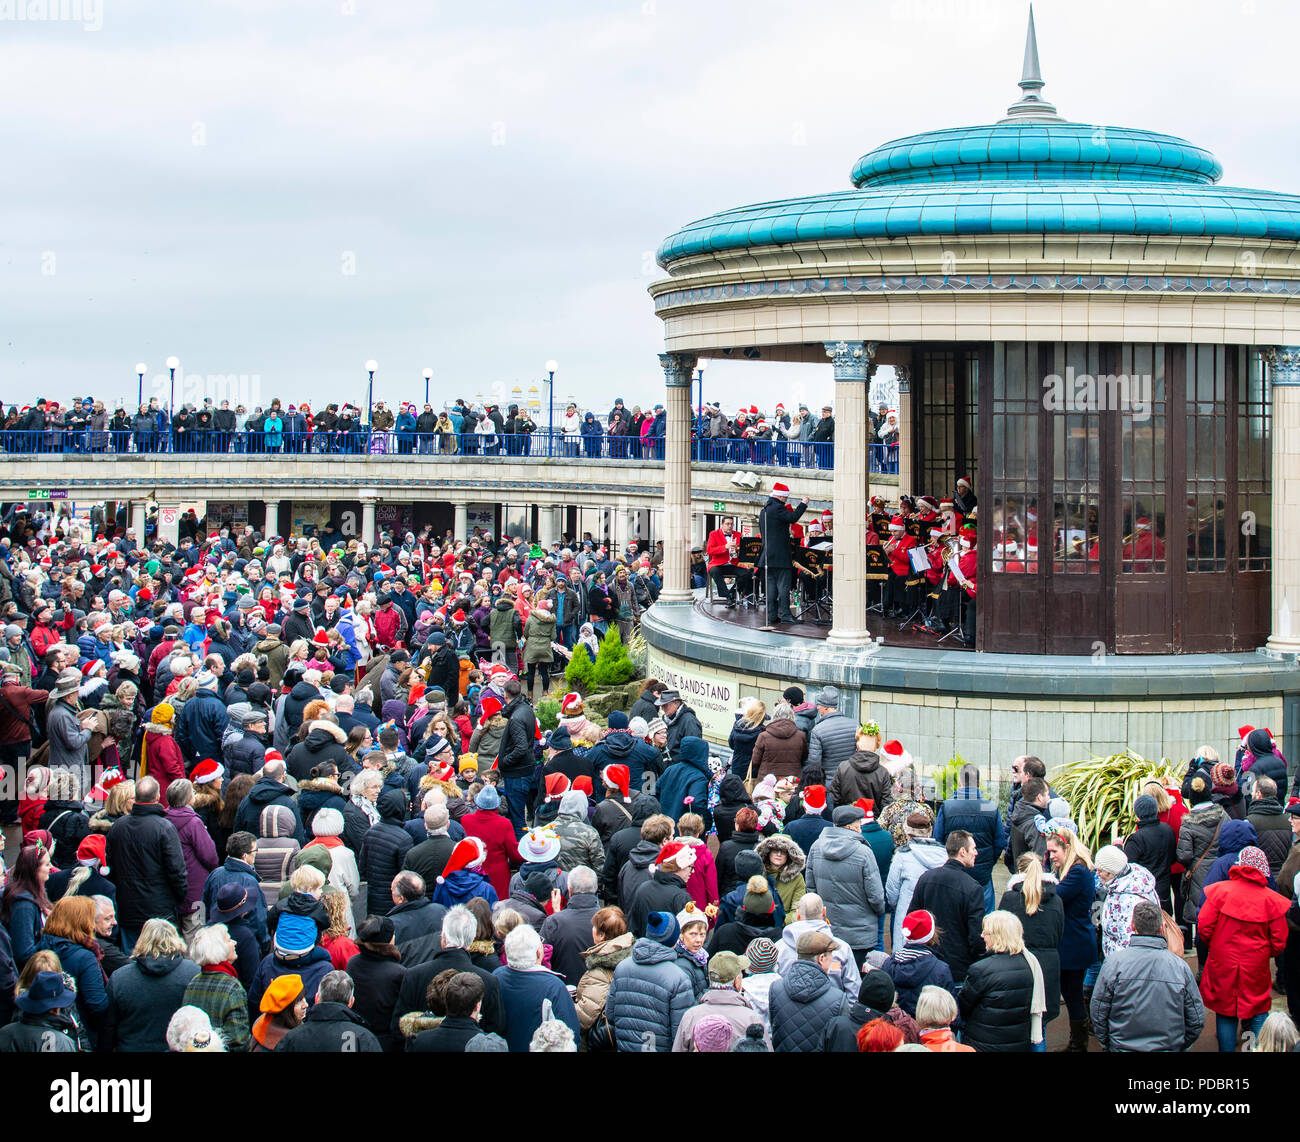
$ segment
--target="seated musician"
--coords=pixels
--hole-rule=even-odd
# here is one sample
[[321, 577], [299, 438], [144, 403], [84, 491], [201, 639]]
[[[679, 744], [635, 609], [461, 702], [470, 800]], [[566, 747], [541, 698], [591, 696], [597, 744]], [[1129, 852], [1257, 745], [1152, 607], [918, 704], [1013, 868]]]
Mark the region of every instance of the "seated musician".
[[728, 607], [736, 606], [737, 592], [748, 595], [752, 589], [752, 564], [743, 567], [736, 564], [737, 547], [740, 536], [734, 529], [734, 519], [727, 517], [721, 520], [721, 527], [709, 533], [705, 549], [708, 559], [708, 572], [717, 594], [726, 595]]
[[890, 573], [886, 593], [886, 617], [896, 617], [906, 615], [906, 583], [912, 572], [908, 552], [917, 542], [907, 534], [904, 516], [900, 513], [892, 519], [889, 526], [890, 538], [885, 545], [885, 552], [890, 562]]
[[929, 533], [929, 541], [926, 546], [930, 566], [926, 573], [925, 626], [936, 630], [940, 625], [937, 613], [942, 582], [946, 571], [946, 553], [944, 540], [945, 532], [941, 526], [931, 526]]
[[958, 568], [962, 580], [961, 585], [967, 596], [966, 611], [961, 638], [963, 645], [975, 646], [976, 618], [976, 579], [978, 558], [975, 546], [975, 534], [972, 529], [964, 528], [959, 535], [960, 554]]

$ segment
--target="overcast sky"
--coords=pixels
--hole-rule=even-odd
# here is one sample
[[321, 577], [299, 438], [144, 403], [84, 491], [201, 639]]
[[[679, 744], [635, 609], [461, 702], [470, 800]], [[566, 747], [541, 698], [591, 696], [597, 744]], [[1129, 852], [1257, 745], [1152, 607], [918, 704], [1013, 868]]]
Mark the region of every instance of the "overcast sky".
[[[1017, 94], [1027, 9], [1021, 0], [559, 0], [551, 3], [328, 0], [62, 0], [81, 21], [0, 20], [0, 204], [0, 348], [5, 402], [85, 394], [134, 400], [136, 361], [148, 363], [147, 389], [174, 353], [188, 376], [249, 377], [246, 400], [365, 399], [365, 359], [378, 359], [377, 398], [422, 397], [421, 369], [434, 368], [434, 400], [535, 385], [548, 358], [558, 359], [557, 394], [606, 407], [620, 394], [631, 404], [662, 399], [662, 332], [645, 289], [660, 273], [652, 254], [665, 237], [694, 218], [748, 202], [846, 188], [853, 161], [881, 142], [919, 130], [996, 120]], [[1164, 130], [1210, 148], [1224, 165], [1226, 184], [1300, 191], [1294, 87], [1297, 6], [1284, 0], [1042, 0], [1034, 6], [1047, 96], [1070, 119]], [[706, 372], [706, 395], [767, 406], [797, 390], [810, 401], [831, 393], [830, 367], [724, 363]], [[19, 15], [34, 0], [8, 0], [0, 14]]]

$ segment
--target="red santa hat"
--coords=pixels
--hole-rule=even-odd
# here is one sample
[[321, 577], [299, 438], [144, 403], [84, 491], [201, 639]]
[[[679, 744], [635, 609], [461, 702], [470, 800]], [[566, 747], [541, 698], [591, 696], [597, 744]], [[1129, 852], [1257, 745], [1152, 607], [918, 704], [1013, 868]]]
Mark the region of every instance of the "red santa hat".
[[869, 823], [875, 820], [874, 809], [874, 799], [870, 798], [859, 798], [853, 803], [865, 813], [864, 821]]
[[277, 761], [284, 761], [283, 755], [277, 750], [273, 748], [265, 751], [264, 762]]
[[441, 874], [437, 879], [438, 884], [444, 883], [446, 878], [452, 874], [463, 870], [476, 868], [482, 864], [487, 854], [486, 845], [476, 836], [468, 836], [456, 844]]
[[964, 487], [968, 490], [971, 490], [972, 485], [967, 477], [959, 477], [956, 481], [956, 487]]
[[552, 773], [545, 778], [545, 802], [557, 801], [570, 789], [570, 782], [567, 776], [561, 773]]
[[581, 775], [573, 780], [572, 789], [582, 792], [589, 797], [593, 796], [593, 789], [591, 779], [585, 775]]
[[824, 509], [822, 512], [820, 517], [824, 525], [830, 522], [833, 518], [833, 513], [831, 509]]
[[790, 490], [788, 486], [780, 481], [773, 484], [771, 492], [772, 496], [779, 498], [783, 498], [788, 497]]
[[317, 646], [329, 646], [329, 637], [327, 631], [323, 628], [317, 628], [312, 639], [313, 644]]
[[939, 506], [941, 510], [951, 510], [955, 504], [952, 498], [944, 498], [939, 501]]
[[672, 861], [679, 870], [691, 867], [696, 861], [695, 847], [680, 840], [669, 840], [660, 850], [652, 864], [652, 872], [656, 870], [665, 863]]
[[824, 785], [816, 784], [808, 786], [803, 790], [802, 798], [805, 811], [810, 813], [819, 814], [826, 808], [826, 789]]
[[561, 715], [568, 716], [572, 714], [582, 713], [584, 708], [583, 701], [581, 695], [575, 692], [569, 692], [564, 695], [561, 701], [560, 710]]
[[915, 910], [906, 915], [901, 926], [901, 931], [907, 941], [922, 944], [928, 943], [933, 936], [935, 928], [935, 917], [927, 910]]
[[1249, 734], [1253, 731], [1255, 727], [1248, 725], [1244, 725], [1238, 728], [1238, 732], [1239, 736], [1244, 743]]
[[489, 694], [482, 699], [481, 706], [481, 710], [480, 725], [485, 724], [491, 717], [500, 712], [503, 707], [501, 701], [496, 696]]
[[1136, 522], [1136, 526], [1138, 530], [1149, 530], [1151, 526], [1151, 521], [1149, 517], [1142, 516], [1138, 518]]
[[602, 771], [602, 781], [607, 788], [619, 790], [623, 800], [627, 802], [631, 800], [629, 792], [630, 782], [630, 770], [628, 766], [620, 764], [611, 764]]
[[458, 609], [452, 614], [452, 619], [455, 624], [462, 625], [466, 622], [466, 617], [463, 610]]
[[906, 530], [906, 525], [903, 517], [900, 515], [892, 518], [889, 524], [889, 530], [902, 532]]
[[224, 774], [224, 768], [213, 759], [208, 758], [199, 762], [190, 774], [190, 780], [196, 784], [207, 784], [220, 779]]

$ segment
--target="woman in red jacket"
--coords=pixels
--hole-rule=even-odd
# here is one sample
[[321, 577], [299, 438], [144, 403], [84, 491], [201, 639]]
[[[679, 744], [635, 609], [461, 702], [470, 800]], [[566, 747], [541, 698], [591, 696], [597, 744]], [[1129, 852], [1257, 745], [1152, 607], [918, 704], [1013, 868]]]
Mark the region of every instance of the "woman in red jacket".
[[153, 776], [160, 784], [160, 801], [165, 801], [167, 788], [171, 781], [184, 778], [186, 774], [183, 756], [173, 737], [175, 710], [169, 702], [161, 702], [152, 710], [151, 721], [144, 726], [143, 755], [140, 776]]
[[460, 822], [467, 836], [476, 837], [486, 845], [487, 853], [481, 868], [502, 901], [510, 896], [511, 868], [521, 863], [514, 829], [508, 817], [498, 811], [502, 802], [495, 786], [485, 785], [475, 799], [476, 811], [461, 817]]
[[[1153, 797], [1157, 804], [1159, 821], [1169, 825], [1173, 831], [1176, 846], [1183, 820], [1189, 811], [1178, 789], [1166, 787], [1159, 781], [1152, 780], [1143, 785], [1142, 793]], [[1183, 902], [1182, 891], [1182, 877], [1186, 867], [1176, 861], [1171, 867], [1171, 887], [1173, 898], [1172, 916], [1181, 916]], [[1161, 900], [1161, 907], [1169, 911], [1169, 902]]]
[[1270, 961], [1284, 951], [1288, 937], [1286, 914], [1290, 901], [1267, 887], [1269, 867], [1266, 855], [1256, 846], [1247, 846], [1229, 871], [1229, 879], [1209, 886], [1197, 922], [1198, 934], [1209, 948], [1199, 986], [1206, 1008], [1216, 1013], [1216, 1034], [1221, 1053], [1236, 1052], [1239, 1020], [1244, 1022], [1251, 1041], [1257, 1035], [1271, 1007], [1272, 979]]

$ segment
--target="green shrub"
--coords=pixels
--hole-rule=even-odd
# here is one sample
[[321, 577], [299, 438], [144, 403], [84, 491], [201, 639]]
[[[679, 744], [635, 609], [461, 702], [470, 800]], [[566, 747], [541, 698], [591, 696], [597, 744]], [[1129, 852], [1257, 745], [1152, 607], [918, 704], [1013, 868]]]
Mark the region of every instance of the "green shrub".
[[565, 683], [569, 690], [577, 691], [585, 696], [593, 688], [595, 667], [587, 652], [576, 647], [564, 673]]
[[543, 732], [555, 729], [558, 724], [560, 705], [558, 700], [548, 698], [539, 702], [535, 708], [535, 712]]
[[593, 685], [599, 690], [606, 690], [621, 686], [633, 678], [636, 671], [624, 645], [616, 625], [612, 624], [601, 643], [594, 667]]

